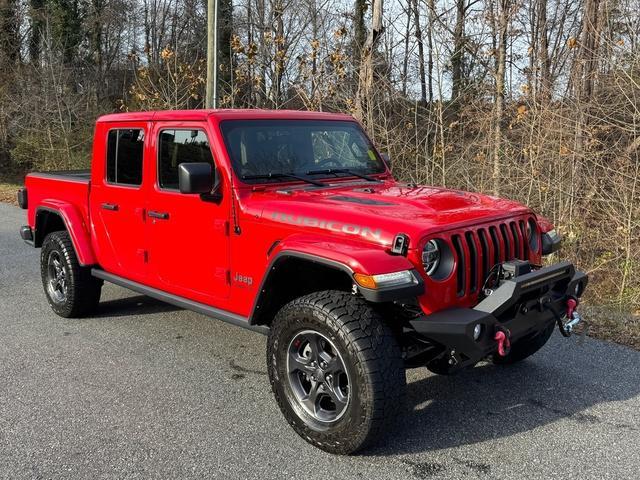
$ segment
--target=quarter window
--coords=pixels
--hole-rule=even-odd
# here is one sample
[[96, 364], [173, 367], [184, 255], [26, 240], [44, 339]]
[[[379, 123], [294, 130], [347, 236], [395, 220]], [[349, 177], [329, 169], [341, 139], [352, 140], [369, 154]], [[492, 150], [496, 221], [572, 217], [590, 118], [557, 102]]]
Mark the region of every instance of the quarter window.
[[172, 130], [161, 130], [159, 141], [159, 152], [158, 179], [160, 187], [166, 189], [178, 189], [178, 168], [181, 163], [186, 162], [205, 162], [213, 165], [213, 159], [209, 143], [205, 132], [201, 130]]
[[112, 183], [139, 186], [142, 182], [143, 149], [144, 143], [144, 130], [140, 129], [118, 129], [109, 131], [107, 143], [107, 182]]

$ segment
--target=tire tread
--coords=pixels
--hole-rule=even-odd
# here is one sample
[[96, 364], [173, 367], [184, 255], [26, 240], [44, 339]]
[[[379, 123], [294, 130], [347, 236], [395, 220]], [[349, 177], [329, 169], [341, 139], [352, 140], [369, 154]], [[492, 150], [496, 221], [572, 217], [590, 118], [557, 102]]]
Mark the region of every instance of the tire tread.
[[[102, 282], [91, 275], [91, 269], [80, 265], [71, 239], [67, 231], [56, 231], [48, 234], [43, 241], [41, 256], [41, 274], [46, 296], [51, 307], [58, 315], [68, 318], [77, 318], [85, 316], [93, 311], [99, 302], [101, 292]], [[58, 249], [65, 262], [69, 273], [68, 297], [64, 304], [57, 304], [49, 298], [46, 285], [47, 273], [47, 257], [52, 249]]]
[[[303, 438], [322, 449], [335, 453], [351, 453], [371, 445], [390, 427], [396, 418], [402, 414], [404, 407], [406, 381], [402, 356], [395, 337], [374, 309], [363, 299], [342, 291], [319, 291], [296, 299], [283, 307], [276, 317], [271, 329], [267, 355], [268, 360], [274, 357], [272, 336], [277, 338], [284, 323], [291, 320], [301, 310], [312, 310], [329, 325], [333, 324], [339, 329], [337, 333], [347, 345], [352, 347], [356, 353], [354, 360], [357, 369], [361, 370], [368, 381], [368, 389], [374, 397], [366, 405], [373, 405], [373, 409], [368, 418], [368, 424], [359, 426], [360, 431], [354, 433], [352, 441], [342, 438], [328, 443], [318, 441], [307, 427], [300, 428], [300, 424], [293, 419], [287, 418], [289, 422]], [[272, 377], [272, 386], [281, 410], [287, 415], [282, 403], [288, 400], [280, 396]]]

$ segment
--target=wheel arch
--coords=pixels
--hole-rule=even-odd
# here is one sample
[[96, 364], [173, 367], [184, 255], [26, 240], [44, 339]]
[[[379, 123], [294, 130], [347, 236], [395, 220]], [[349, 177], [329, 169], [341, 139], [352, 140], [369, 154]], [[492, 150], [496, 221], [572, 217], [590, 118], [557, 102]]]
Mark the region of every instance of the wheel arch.
[[73, 205], [67, 204], [56, 204], [55, 206], [47, 205], [42, 205], [37, 207], [35, 213], [34, 246], [41, 247], [46, 236], [50, 233], [56, 231], [66, 231], [68, 232], [81, 265], [93, 265], [97, 263], [90, 240], [90, 236], [86, 229], [84, 221]]
[[316, 291], [327, 290], [335, 290], [350, 291], [353, 284], [353, 270], [347, 265], [337, 261], [298, 251], [280, 251], [270, 262], [257, 294], [249, 321], [253, 325], [269, 325], [279, 309], [292, 300], [299, 297]]

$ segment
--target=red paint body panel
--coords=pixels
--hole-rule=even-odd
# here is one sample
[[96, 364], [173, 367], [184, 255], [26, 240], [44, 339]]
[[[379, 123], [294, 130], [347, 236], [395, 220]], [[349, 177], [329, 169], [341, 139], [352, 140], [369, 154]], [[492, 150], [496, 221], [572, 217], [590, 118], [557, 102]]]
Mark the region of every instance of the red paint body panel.
[[66, 225], [79, 258], [80, 263], [86, 265], [92, 265], [97, 262], [92, 245], [92, 239], [91, 228], [88, 222], [89, 192], [89, 182], [81, 180], [63, 180], [56, 178], [50, 178], [46, 175], [34, 174], [28, 174], [25, 180], [25, 186], [29, 192], [30, 199], [28, 213], [28, 224], [35, 228], [37, 212], [44, 210], [50, 210], [58, 213]]
[[553, 223], [548, 219], [546, 217], [538, 216], [537, 218], [538, 224], [542, 233], [545, 233], [549, 232], [555, 228]]
[[[455, 306], [471, 306], [477, 302], [479, 272], [468, 259], [474, 257], [478, 266], [496, 250], [507, 248], [505, 243], [481, 245], [480, 229], [488, 232], [491, 226], [522, 222], [536, 218], [528, 208], [518, 203], [485, 195], [431, 187], [413, 187], [397, 183], [388, 171], [375, 176], [382, 182], [375, 183], [353, 177], [325, 180], [330, 186], [318, 189], [296, 181], [265, 185], [247, 185], [234, 175], [218, 123], [230, 119], [354, 120], [349, 115], [291, 111], [244, 110], [197, 110], [193, 111], [151, 112], [107, 115], [98, 119], [94, 141], [91, 182], [64, 180], [30, 173], [26, 179], [29, 201], [29, 225], [35, 228], [35, 212], [40, 206], [57, 210], [64, 218], [83, 264], [94, 264], [111, 273], [178, 295], [248, 317], [271, 259], [283, 252], [300, 252], [341, 263], [355, 273], [378, 274], [414, 268], [423, 274], [426, 290], [418, 301], [424, 312], [429, 313]], [[208, 137], [221, 182], [222, 200], [218, 203], [206, 202], [195, 196], [160, 189], [157, 180], [157, 138], [163, 128], [202, 129]], [[111, 128], [143, 128], [145, 132], [143, 183], [138, 187], [111, 185], [105, 181], [106, 139]], [[455, 255], [456, 268], [464, 262], [464, 293], [460, 294], [460, 281], [454, 273], [442, 281], [435, 281], [423, 273], [421, 252], [427, 240], [438, 237], [452, 243], [456, 237], [469, 239], [460, 252], [467, 262]], [[396, 256], [389, 253], [393, 237], [400, 232], [410, 238], [408, 257]], [[525, 257], [534, 263], [540, 263], [540, 252], [527, 252], [521, 244], [519, 253], [513, 244], [511, 257]], [[152, 210], [168, 213], [168, 220], [151, 219], [147, 214]], [[102, 209], [103, 203], [118, 204], [117, 211]], [[514, 232], [510, 241], [518, 242]], [[233, 233], [236, 225], [241, 233]]]

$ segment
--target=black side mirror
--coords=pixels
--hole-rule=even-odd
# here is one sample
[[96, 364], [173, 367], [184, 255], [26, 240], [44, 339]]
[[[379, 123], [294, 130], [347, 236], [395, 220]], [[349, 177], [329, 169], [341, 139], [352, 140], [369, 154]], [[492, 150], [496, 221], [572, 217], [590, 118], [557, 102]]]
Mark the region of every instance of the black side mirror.
[[184, 194], [203, 194], [201, 195], [213, 194], [218, 187], [219, 182], [218, 177], [218, 172], [213, 168], [211, 164], [204, 162], [196, 162], [192, 163], [181, 163], [178, 168], [179, 186], [180, 192]]
[[392, 166], [390, 157], [389, 156], [387, 153], [382, 153], [381, 156], [384, 161], [389, 169], [390, 171]]

